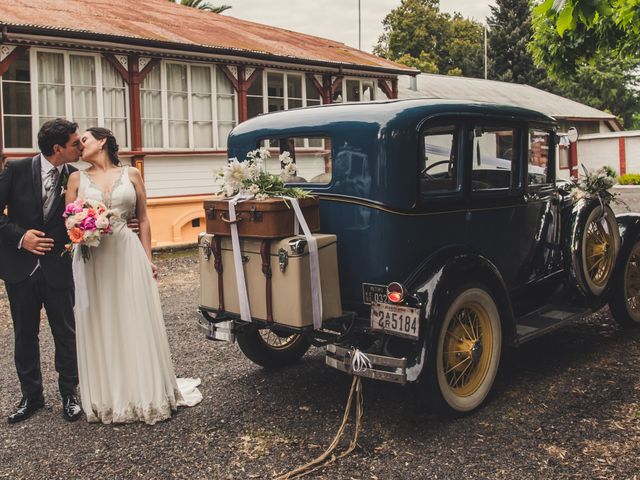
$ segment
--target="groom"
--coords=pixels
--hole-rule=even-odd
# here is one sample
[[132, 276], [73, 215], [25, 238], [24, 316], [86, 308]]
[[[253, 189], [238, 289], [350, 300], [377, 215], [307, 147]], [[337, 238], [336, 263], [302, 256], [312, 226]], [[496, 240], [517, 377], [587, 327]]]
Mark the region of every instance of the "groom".
[[71, 261], [68, 255], [61, 256], [68, 238], [63, 217], [64, 205], [64, 190], [68, 177], [76, 168], [66, 164], [78, 161], [82, 148], [76, 124], [63, 119], [55, 119], [44, 123], [38, 134], [38, 143], [41, 153], [32, 158], [8, 162], [5, 168], [0, 171], [0, 279], [4, 280], [10, 304], [15, 336], [15, 363], [22, 390], [22, 398], [15, 412], [8, 417], [9, 423], [16, 423], [27, 419], [44, 405], [39, 345], [40, 312], [44, 306], [55, 343], [55, 366], [59, 376], [59, 389], [62, 396], [64, 418], [71, 422], [81, 417], [81, 409], [75, 392], [78, 381], [75, 338], [75, 323], [73, 314], [74, 294]]

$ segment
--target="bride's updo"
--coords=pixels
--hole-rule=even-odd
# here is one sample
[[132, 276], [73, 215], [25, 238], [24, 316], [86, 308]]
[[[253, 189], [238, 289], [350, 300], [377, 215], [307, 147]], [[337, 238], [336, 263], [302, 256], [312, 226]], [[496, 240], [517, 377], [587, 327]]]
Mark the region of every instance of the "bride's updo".
[[111, 162], [115, 165], [120, 165], [120, 161], [118, 156], [119, 146], [112, 132], [108, 129], [100, 127], [91, 127], [86, 130], [97, 140], [107, 139], [104, 145], [105, 149], [106, 147], [107, 154]]

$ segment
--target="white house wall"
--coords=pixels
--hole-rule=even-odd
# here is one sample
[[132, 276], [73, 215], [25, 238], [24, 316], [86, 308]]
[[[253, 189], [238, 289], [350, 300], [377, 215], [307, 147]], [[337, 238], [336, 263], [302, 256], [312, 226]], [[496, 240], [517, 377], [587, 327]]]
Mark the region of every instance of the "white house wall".
[[640, 137], [627, 137], [626, 140], [626, 151], [627, 169], [627, 173], [640, 173]]
[[217, 190], [214, 181], [215, 172], [226, 165], [226, 155], [211, 155], [191, 156], [165, 156], [159, 157], [147, 156], [144, 163], [146, 188], [149, 197], [162, 197], [207, 194], [211, 194]]

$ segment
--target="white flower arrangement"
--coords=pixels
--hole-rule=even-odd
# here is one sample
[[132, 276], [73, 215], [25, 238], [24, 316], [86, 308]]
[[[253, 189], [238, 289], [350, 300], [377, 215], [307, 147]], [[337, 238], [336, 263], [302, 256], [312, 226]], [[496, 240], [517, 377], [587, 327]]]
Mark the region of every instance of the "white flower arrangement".
[[608, 204], [613, 201], [615, 203], [624, 203], [618, 198], [618, 194], [613, 193], [609, 190], [617, 183], [617, 175], [614, 169], [608, 166], [602, 167], [595, 171], [590, 171], [582, 165], [584, 173], [580, 179], [572, 178], [572, 195], [576, 200], [597, 198], [604, 204]]
[[240, 161], [236, 158], [230, 158], [227, 166], [219, 170], [216, 174], [216, 182], [220, 188], [218, 193], [230, 198], [238, 193], [254, 196], [256, 200], [263, 200], [270, 197], [277, 197], [288, 196], [296, 198], [308, 197], [310, 192], [299, 188], [285, 187], [283, 178], [296, 175], [297, 168], [288, 151], [279, 154], [279, 160], [283, 167], [279, 176], [268, 173], [265, 167], [265, 160], [271, 157], [269, 150], [263, 147], [248, 153], [246, 160]]

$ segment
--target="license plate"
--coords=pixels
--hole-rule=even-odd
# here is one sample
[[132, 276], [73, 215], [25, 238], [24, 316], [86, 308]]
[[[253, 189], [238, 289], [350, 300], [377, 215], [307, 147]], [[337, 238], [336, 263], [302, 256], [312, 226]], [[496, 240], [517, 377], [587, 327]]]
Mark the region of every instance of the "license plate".
[[371, 326], [372, 330], [380, 331], [412, 339], [417, 339], [419, 335], [419, 327], [420, 309], [403, 306], [380, 303], [373, 303], [371, 309]]
[[364, 283], [362, 285], [363, 299], [363, 303], [370, 305], [374, 303], [387, 303], [387, 287], [384, 285], [380, 285]]

